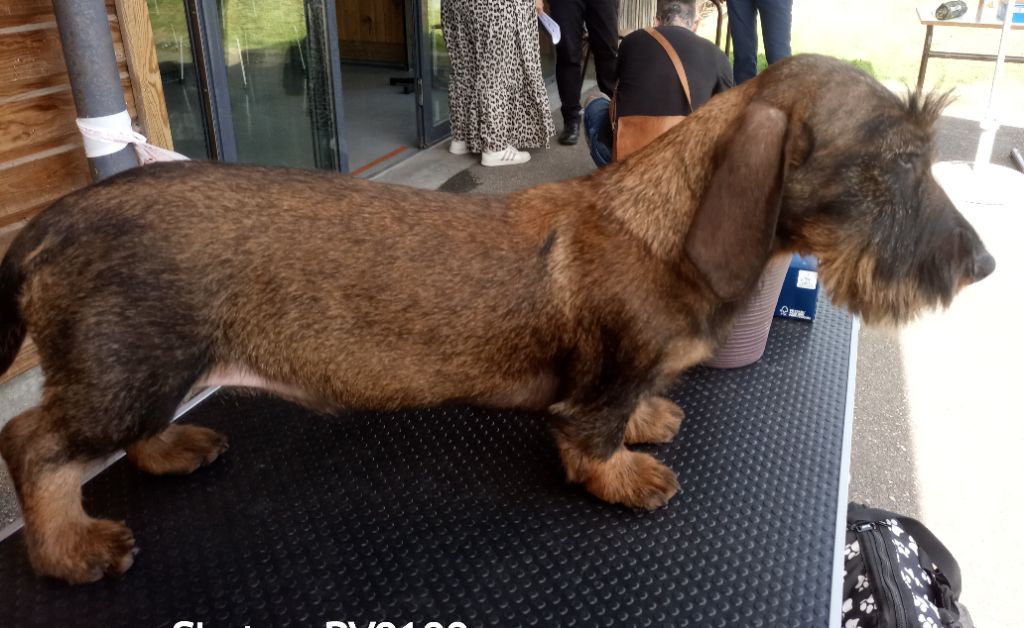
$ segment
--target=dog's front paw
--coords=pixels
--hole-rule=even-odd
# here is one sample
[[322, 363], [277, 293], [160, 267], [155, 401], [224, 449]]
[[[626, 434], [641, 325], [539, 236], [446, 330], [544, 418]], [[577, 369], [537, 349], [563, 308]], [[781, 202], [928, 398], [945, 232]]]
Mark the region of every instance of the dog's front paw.
[[625, 439], [625, 444], [658, 443], [666, 443], [671, 441], [679, 431], [685, 413], [677, 404], [663, 397], [649, 397], [641, 400], [630, 417], [626, 428]]
[[588, 476], [584, 482], [587, 490], [602, 500], [642, 509], [653, 510], [666, 504], [679, 490], [678, 480], [674, 472], [652, 456], [645, 453], [635, 452], [622, 448], [605, 461], [595, 461], [591, 463]]
[[97, 581], [105, 575], [121, 575], [133, 565], [135, 550], [135, 542], [131, 531], [125, 524], [108, 520], [87, 518], [50, 531], [45, 538], [34, 538], [30, 533], [28, 540], [30, 562], [39, 574], [61, 579], [73, 584], [83, 584]]

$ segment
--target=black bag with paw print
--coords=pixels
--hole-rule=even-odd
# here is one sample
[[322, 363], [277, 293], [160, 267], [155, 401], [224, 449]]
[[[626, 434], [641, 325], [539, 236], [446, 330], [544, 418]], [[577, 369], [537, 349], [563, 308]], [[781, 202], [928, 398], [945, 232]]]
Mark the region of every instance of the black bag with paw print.
[[956, 560], [945, 547], [923, 524], [912, 518], [852, 503], [848, 505], [843, 592], [842, 628], [975, 628], [968, 613], [958, 600], [961, 589], [960, 571]]

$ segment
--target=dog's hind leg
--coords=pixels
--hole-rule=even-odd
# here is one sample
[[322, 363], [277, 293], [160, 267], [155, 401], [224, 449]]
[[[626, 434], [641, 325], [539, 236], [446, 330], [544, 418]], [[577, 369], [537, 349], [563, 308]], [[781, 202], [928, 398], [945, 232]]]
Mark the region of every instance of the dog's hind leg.
[[44, 335], [40, 344], [46, 382], [41, 405], [14, 418], [0, 433], [0, 452], [8, 466], [22, 505], [29, 558], [36, 572], [78, 584], [125, 572], [133, 563], [134, 540], [131, 531], [122, 523], [92, 518], [83, 509], [80, 483], [90, 465], [140, 440], [164, 431], [197, 372], [198, 354], [174, 349], [160, 352], [158, 347], [136, 360], [103, 351], [109, 347], [119, 348], [134, 338], [128, 333], [120, 333], [120, 344], [103, 342], [95, 332], [90, 338], [99, 340], [87, 348], [74, 347], [62, 361], [54, 359], [56, 344]]
[[679, 485], [675, 474], [663, 464], [647, 453], [629, 451], [623, 444], [631, 414], [630, 407], [604, 407], [600, 408], [577, 406], [569, 402], [557, 404], [552, 409], [556, 416], [555, 435], [562, 461], [569, 481], [584, 484], [587, 490], [604, 501], [651, 510], [663, 505], [678, 491]]
[[37, 573], [63, 579], [72, 583], [83, 583], [98, 580], [105, 574], [121, 574], [133, 564], [134, 540], [131, 532], [123, 523], [90, 518], [82, 507], [81, 481], [91, 461], [87, 458], [74, 456], [67, 441], [67, 434], [62, 428], [66, 421], [59, 413], [55, 403], [49, 402], [22, 413], [9, 422], [0, 433], [0, 452], [7, 464], [21, 503], [25, 524], [25, 537], [30, 561]]
[[127, 459], [140, 470], [156, 475], [171, 474], [181, 475], [191, 473], [201, 466], [211, 463], [228, 448], [227, 437], [211, 429], [198, 426], [172, 424], [163, 431], [154, 436], [137, 441], [126, 448]]

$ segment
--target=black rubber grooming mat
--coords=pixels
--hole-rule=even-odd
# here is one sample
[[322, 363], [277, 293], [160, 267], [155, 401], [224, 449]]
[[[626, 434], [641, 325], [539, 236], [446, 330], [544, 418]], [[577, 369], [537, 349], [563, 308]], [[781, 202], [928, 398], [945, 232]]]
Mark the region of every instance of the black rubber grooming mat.
[[452, 407], [393, 413], [353, 413], [327, 419], [271, 398], [219, 393], [183, 419], [220, 429], [231, 438], [231, 449], [214, 464], [186, 477], [149, 477], [121, 461], [85, 486], [86, 508], [92, 515], [127, 520], [141, 549], [134, 567], [122, 578], [74, 588], [33, 576], [28, 567], [21, 532], [0, 544], [0, 626], [143, 627], [202, 621], [205, 628], [323, 627], [327, 621], [391, 622], [395, 625], [462, 622], [468, 626], [827, 626], [852, 321], [821, 300], [816, 323], [776, 320], [765, 357], [752, 367], [730, 371], [692, 370], [672, 395], [687, 413], [681, 433], [670, 445], [646, 447], [680, 474], [681, 492], [664, 508], [650, 514], [604, 504], [566, 482], [543, 417], [518, 412]]

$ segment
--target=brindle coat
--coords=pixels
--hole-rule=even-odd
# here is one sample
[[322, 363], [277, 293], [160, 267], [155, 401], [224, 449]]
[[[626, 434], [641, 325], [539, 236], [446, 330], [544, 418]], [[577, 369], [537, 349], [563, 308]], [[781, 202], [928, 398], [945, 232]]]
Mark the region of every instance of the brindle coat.
[[913, 95], [901, 101], [870, 77], [836, 60], [810, 56], [779, 62], [757, 79], [717, 97], [673, 130], [627, 160], [585, 177], [501, 197], [456, 196], [307, 171], [198, 163], [154, 165], [124, 173], [59, 200], [27, 224], [0, 265], [0, 372], [8, 367], [27, 330], [37, 342], [46, 379], [43, 404], [15, 418], [0, 434], [0, 446], [22, 501], [30, 559], [38, 572], [80, 583], [129, 568], [135, 541], [124, 524], [90, 518], [81, 507], [80, 480], [87, 463], [123, 447], [138, 467], [154, 473], [186, 473], [214, 459], [227, 445], [221, 434], [193, 426], [167, 426], [175, 407], [191, 388], [211, 383], [257, 385], [318, 409], [355, 408], [388, 409], [453, 401], [549, 411], [567, 476], [602, 499], [644, 509], [662, 506], [678, 489], [675, 474], [648, 454], [630, 451], [625, 444], [669, 441], [678, 431], [683, 411], [659, 394], [685, 369], [705, 359], [730, 330], [731, 321], [769, 258], [797, 251], [818, 256], [823, 281], [833, 299], [870, 320], [904, 321], [923, 308], [948, 303], [959, 288], [990, 273], [995, 263], [930, 175], [931, 128], [945, 99]]

